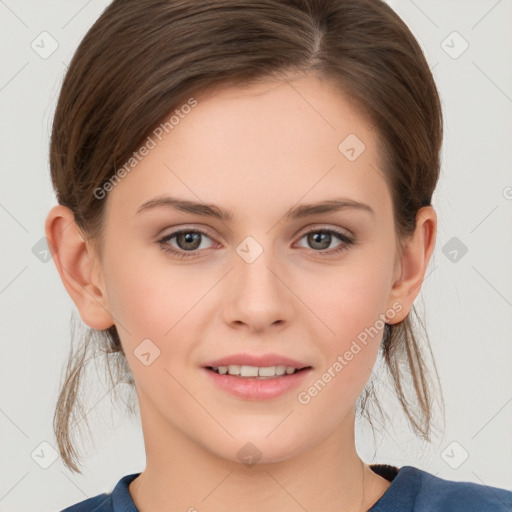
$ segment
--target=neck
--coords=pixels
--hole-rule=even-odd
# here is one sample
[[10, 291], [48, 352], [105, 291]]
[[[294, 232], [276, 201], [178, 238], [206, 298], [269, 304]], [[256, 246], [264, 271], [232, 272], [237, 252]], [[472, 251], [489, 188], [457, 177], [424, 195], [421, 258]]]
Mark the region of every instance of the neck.
[[351, 413], [329, 437], [313, 448], [281, 461], [248, 465], [222, 458], [208, 450], [185, 435], [149, 414], [141, 414], [143, 426], [147, 460], [146, 468], [129, 486], [130, 493], [135, 504], [139, 510], [160, 510], [164, 512], [177, 510], [219, 512], [230, 509], [254, 512], [264, 510], [321, 510], [327, 512], [362, 512], [374, 503], [390, 485], [361, 461], [355, 449], [354, 430], [354, 409]]

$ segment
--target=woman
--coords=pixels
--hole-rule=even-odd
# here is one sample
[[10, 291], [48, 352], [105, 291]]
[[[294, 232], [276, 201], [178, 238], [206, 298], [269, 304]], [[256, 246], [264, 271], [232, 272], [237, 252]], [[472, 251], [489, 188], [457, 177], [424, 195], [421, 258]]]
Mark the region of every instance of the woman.
[[[85, 36], [71, 62], [58, 100], [51, 141], [51, 172], [59, 204], [49, 212], [45, 229], [61, 279], [90, 331], [82, 357], [71, 360], [56, 410], [55, 427], [61, 455], [68, 468], [79, 472], [69, 428], [86, 351], [95, 342], [117, 357], [121, 372], [118, 381], [132, 384], [140, 408], [147, 460], [144, 472], [123, 476], [112, 493], [84, 500], [65, 511], [207, 510], [284, 511], [510, 510], [512, 493], [488, 486], [447, 481], [414, 467], [364, 463], [356, 452], [354, 430], [356, 408], [369, 417], [368, 404], [375, 400], [370, 379], [378, 354], [383, 356], [410, 424], [419, 437], [430, 439], [433, 394], [421, 346], [412, 327], [411, 313], [435, 245], [437, 218], [431, 203], [439, 172], [443, 119], [437, 89], [420, 47], [404, 23], [386, 4], [378, 0], [240, 1], [113, 1]], [[408, 371], [417, 403], [404, 399]]]

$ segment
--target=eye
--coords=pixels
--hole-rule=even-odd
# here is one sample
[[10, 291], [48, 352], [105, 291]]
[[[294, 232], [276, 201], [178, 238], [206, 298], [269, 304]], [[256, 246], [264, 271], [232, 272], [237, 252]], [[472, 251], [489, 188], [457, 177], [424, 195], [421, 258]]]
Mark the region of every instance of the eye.
[[[198, 249], [205, 249], [205, 247], [201, 247], [201, 239], [204, 237], [211, 239], [206, 232], [196, 229], [182, 229], [171, 232], [158, 241], [164, 253], [179, 257], [185, 258], [197, 255]], [[175, 238], [178, 246], [177, 250], [168, 242]]]
[[[320, 249], [313, 251], [318, 253], [321, 255], [327, 255], [338, 254], [347, 249], [350, 245], [354, 244], [354, 240], [340, 231], [330, 228], [322, 228], [309, 231], [302, 236], [301, 239], [306, 238], [308, 245], [314, 249]], [[338, 246], [331, 250], [327, 250], [335, 238], [342, 242]]]
[[[163, 237], [158, 242], [165, 254], [170, 254], [179, 258], [188, 258], [196, 256], [203, 250], [212, 247], [212, 245], [206, 247], [202, 246], [202, 239], [206, 238], [211, 240], [208, 234], [204, 231], [197, 229], [190, 229], [186, 228], [171, 232]], [[321, 256], [327, 256], [335, 254], [339, 254], [355, 243], [354, 240], [342, 232], [331, 228], [318, 228], [320, 229], [311, 230], [302, 235], [301, 240], [305, 238], [312, 249]], [[333, 249], [327, 250], [336, 239], [341, 242], [338, 246]], [[175, 239], [176, 247], [168, 242]]]

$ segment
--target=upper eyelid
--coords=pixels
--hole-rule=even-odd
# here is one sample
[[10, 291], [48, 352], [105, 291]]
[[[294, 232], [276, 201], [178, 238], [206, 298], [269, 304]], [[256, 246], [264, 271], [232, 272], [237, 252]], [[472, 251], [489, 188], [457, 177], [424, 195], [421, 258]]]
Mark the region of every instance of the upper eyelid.
[[207, 232], [209, 231], [205, 228], [192, 227], [184, 226], [186, 227], [181, 227], [173, 229], [166, 234], [160, 236], [159, 239], [168, 239], [169, 237], [173, 237], [180, 233], [185, 232], [198, 232], [209, 237], [209, 238], [213, 239], [214, 237]]
[[[300, 229], [298, 232], [306, 232], [325, 229], [326, 230], [332, 229], [333, 230], [341, 230], [350, 232], [349, 228], [339, 226], [335, 226], [324, 223], [312, 223], [314, 224]], [[170, 227], [169, 234], [178, 232], [183, 231], [198, 231], [205, 232], [207, 235], [210, 228], [206, 227], [194, 225], [180, 225], [176, 227]]]

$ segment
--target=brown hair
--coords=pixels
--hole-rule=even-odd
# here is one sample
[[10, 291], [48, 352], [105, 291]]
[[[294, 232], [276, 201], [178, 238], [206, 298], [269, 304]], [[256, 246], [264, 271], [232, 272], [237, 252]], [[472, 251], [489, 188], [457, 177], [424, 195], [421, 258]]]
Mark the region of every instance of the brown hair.
[[[85, 35], [74, 55], [65, 76], [55, 112], [50, 145], [51, 176], [59, 204], [72, 209], [76, 223], [88, 239], [99, 247], [106, 200], [99, 200], [95, 193], [124, 165], [158, 124], [195, 91], [206, 91], [224, 84], [242, 86], [278, 76], [285, 72], [315, 72], [331, 79], [376, 128], [382, 150], [382, 167], [393, 201], [395, 228], [400, 244], [414, 231], [417, 211], [430, 203], [438, 179], [443, 130], [441, 105], [434, 79], [419, 44], [401, 18], [382, 0], [126, 0], [114, 0]], [[380, 349], [399, 400], [415, 433], [430, 441], [433, 407], [432, 384], [420, 343], [416, 340], [411, 315], [398, 324], [386, 324]], [[78, 459], [71, 437], [71, 418], [81, 406], [79, 391], [87, 353], [100, 350], [105, 354], [109, 371], [111, 359], [117, 364], [117, 375], [112, 380], [114, 390], [118, 383], [127, 382], [133, 391], [134, 384], [115, 325], [103, 331], [88, 330], [76, 354], [72, 347], [56, 407], [53, 426], [64, 465], [78, 473]], [[357, 405], [373, 426], [366, 403], [379, 406], [371, 378]], [[406, 395], [406, 382], [412, 382], [412, 398]], [[432, 355], [426, 335], [425, 346]]]

